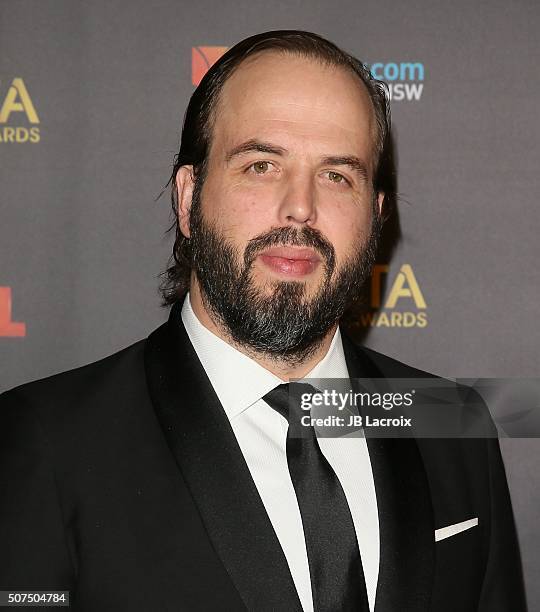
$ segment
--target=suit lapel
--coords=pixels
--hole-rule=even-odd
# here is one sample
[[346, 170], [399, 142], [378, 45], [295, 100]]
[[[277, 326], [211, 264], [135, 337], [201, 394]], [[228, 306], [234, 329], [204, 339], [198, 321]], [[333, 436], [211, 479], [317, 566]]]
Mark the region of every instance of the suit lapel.
[[[432, 587], [435, 558], [434, 523], [430, 489], [423, 461], [416, 442], [413, 438], [376, 438], [367, 436], [367, 441], [374, 479], [378, 508], [380, 535], [380, 560], [375, 612], [420, 612], [429, 610]], [[350, 378], [385, 378], [384, 373], [379, 370], [373, 362], [342, 330], [343, 345]]]
[[173, 307], [168, 321], [148, 337], [145, 353], [145, 370], [151, 398], [168, 443], [200, 513], [206, 529], [216, 551], [237, 589], [247, 609], [265, 612], [280, 609], [300, 612], [302, 608], [284, 555], [229, 422], [189, 339], [181, 319], [181, 308], [178, 304]]

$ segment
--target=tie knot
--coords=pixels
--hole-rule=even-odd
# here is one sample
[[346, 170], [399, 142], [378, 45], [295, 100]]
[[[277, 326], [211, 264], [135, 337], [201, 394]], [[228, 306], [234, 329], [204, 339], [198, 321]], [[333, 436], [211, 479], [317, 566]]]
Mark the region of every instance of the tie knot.
[[275, 410], [290, 422], [291, 411], [298, 419], [301, 414], [309, 413], [312, 395], [319, 392], [316, 388], [311, 385], [306, 383], [293, 382], [280, 384], [262, 398], [266, 402]]

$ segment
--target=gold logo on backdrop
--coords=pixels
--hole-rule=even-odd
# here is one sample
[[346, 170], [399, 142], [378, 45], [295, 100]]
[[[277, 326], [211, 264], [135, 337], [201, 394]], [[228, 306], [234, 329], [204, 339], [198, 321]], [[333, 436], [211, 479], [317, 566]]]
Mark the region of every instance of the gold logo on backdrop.
[[22, 78], [17, 77], [12, 80], [0, 108], [0, 143], [36, 143], [40, 141], [40, 129], [38, 125], [40, 122], [36, 109], [26, 86]]
[[382, 280], [389, 272], [389, 265], [377, 264], [373, 269], [371, 280], [370, 305], [373, 311], [362, 313], [360, 324], [364, 327], [399, 327], [410, 328], [414, 327], [421, 328], [426, 327], [428, 322], [426, 309], [427, 305], [417, 279], [410, 264], [403, 264], [392, 281], [386, 300], [382, 304]]

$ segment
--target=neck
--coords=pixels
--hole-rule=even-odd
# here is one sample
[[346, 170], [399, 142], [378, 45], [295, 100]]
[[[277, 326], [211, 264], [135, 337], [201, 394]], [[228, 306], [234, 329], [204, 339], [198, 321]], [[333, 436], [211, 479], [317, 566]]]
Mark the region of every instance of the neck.
[[244, 354], [256, 361], [260, 365], [278, 377], [285, 381], [296, 378], [301, 379], [322, 360], [328, 351], [338, 324], [332, 326], [314, 351], [300, 363], [296, 364], [287, 363], [257, 352], [235, 342], [221, 324], [208, 311], [204, 304], [198, 283], [192, 281], [189, 296], [191, 306], [199, 321], [210, 331], [220, 338], [225, 341]]

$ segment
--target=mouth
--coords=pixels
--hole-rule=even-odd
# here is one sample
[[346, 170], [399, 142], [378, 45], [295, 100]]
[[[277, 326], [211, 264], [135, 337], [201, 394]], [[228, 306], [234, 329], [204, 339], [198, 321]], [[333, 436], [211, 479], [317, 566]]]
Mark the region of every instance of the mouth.
[[270, 270], [280, 275], [301, 277], [306, 276], [314, 272], [321, 262], [321, 258], [314, 250], [306, 248], [284, 247], [275, 247], [265, 251], [257, 257]]

